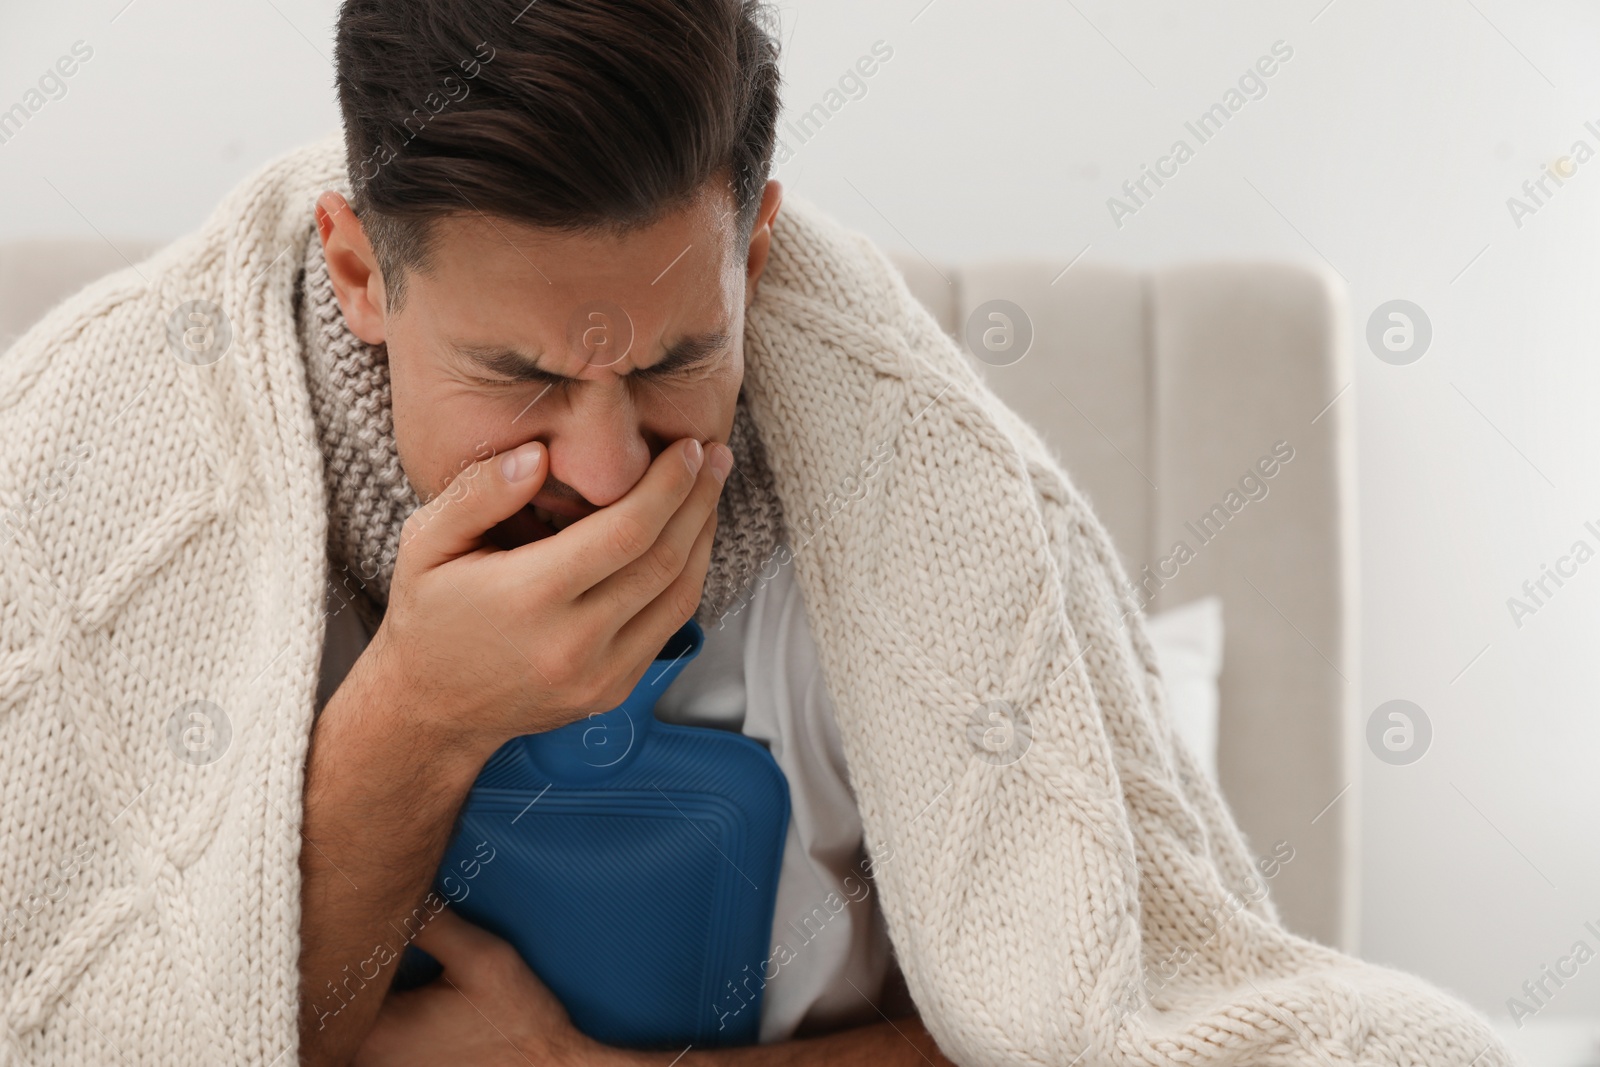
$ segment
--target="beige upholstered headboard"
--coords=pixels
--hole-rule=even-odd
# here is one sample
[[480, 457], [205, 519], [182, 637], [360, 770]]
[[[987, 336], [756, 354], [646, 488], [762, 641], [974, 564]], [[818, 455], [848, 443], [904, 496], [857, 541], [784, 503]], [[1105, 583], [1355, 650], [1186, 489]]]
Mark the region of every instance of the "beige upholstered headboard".
[[1287, 840], [1295, 855], [1268, 884], [1286, 924], [1304, 935], [1354, 952], [1358, 946], [1357, 760], [1356, 577], [1351, 395], [1342, 288], [1328, 276], [1285, 263], [1209, 263], [1139, 271], [1082, 262], [1063, 272], [1060, 264], [1014, 261], [955, 266], [894, 254], [909, 286], [950, 334], [963, 339], [973, 312], [991, 299], [1011, 301], [1031, 321], [1032, 346], [1014, 363], [1015, 351], [971, 360], [999, 396], [1041, 432], [1111, 532], [1129, 576], [1147, 590], [1147, 615], [1214, 593], [1223, 601], [1225, 647], [1220, 692], [1218, 769], [1222, 790], [1258, 856]]
[[[1283, 264], [1203, 265], [1140, 273], [1082, 262], [1061, 275], [1058, 266], [1020, 262], [937, 268], [916, 257], [898, 259], [911, 287], [952, 334], [983, 301], [1003, 297], [1024, 309], [1035, 333], [1028, 355], [1010, 366], [978, 365], [998, 394], [1042, 432], [1110, 529], [1130, 576], [1159, 563], [1179, 538], [1191, 542], [1195, 555], [1154, 593], [1147, 610], [1155, 613], [1213, 592], [1223, 598], [1226, 635], [1218, 759], [1222, 788], [1258, 854], [1284, 839], [1295, 856], [1270, 882], [1274, 899], [1292, 929], [1353, 951], [1356, 946], [1358, 788], [1349, 787], [1354, 775], [1355, 583], [1350, 400], [1340, 292], [1319, 275]], [[66, 240], [0, 244], [0, 350], [58, 301], [99, 276], [138, 261], [155, 249], [149, 243]], [[1294, 455], [1263, 483], [1268, 493], [1223, 519], [1215, 513], [1204, 545], [1185, 525], [1200, 522], [1282, 440]]]

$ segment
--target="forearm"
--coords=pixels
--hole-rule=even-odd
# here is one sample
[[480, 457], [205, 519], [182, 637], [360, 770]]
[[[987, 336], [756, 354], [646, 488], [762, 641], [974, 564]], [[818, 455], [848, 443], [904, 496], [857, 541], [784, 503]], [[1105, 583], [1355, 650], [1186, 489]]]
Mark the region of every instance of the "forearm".
[[409, 715], [400, 687], [390, 683], [376, 649], [369, 649], [325, 707], [312, 734], [306, 777], [301, 868], [302, 875], [300, 1040], [302, 1064], [343, 1064], [350, 1059], [375, 1020], [405, 946], [440, 905], [425, 899], [456, 815], [481, 763], [422, 734], [421, 717]]
[[679, 1067], [828, 1067], [925, 1067], [955, 1067], [951, 1060], [943, 1056], [918, 1016], [910, 1015], [816, 1037], [723, 1049], [692, 1049], [683, 1054], [643, 1052], [609, 1049], [612, 1057], [598, 1067], [665, 1067], [675, 1063]]

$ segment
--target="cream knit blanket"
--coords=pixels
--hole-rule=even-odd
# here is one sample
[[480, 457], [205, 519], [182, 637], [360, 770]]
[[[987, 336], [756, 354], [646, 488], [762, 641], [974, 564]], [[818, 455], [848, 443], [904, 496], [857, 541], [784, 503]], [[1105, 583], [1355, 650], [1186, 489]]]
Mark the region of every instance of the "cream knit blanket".
[[[771, 464], [810, 624], [838, 719], [888, 928], [920, 1014], [943, 1050], [960, 1064], [1498, 1065], [1515, 1062], [1480, 1015], [1422, 979], [1356, 960], [1282, 929], [1231, 814], [1170, 729], [1144, 628], [1102, 524], [1036, 434], [995, 398], [873, 247], [791, 196], [778, 219], [771, 264], [748, 317], [745, 388]], [[336, 134], [271, 162], [226, 198], [202, 229], [59, 305], [0, 359], [0, 512], [24, 517], [0, 533], [0, 990], [0, 1048], [22, 1063], [281, 1064], [295, 1063], [301, 791], [322, 638], [327, 528], [321, 461], [289, 296], [315, 195], [346, 184], [342, 141]], [[193, 300], [223, 308], [232, 337], [217, 361], [221, 324], [188, 317]]]

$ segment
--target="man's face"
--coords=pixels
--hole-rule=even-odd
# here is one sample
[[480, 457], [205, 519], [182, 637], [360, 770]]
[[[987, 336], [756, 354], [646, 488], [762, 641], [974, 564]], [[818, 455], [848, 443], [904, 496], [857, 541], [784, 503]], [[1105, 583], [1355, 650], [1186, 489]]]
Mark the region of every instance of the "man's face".
[[409, 271], [402, 310], [389, 315], [372, 252], [342, 196], [325, 192], [317, 209], [335, 289], [352, 331], [369, 343], [388, 344], [396, 441], [404, 471], [422, 501], [430, 500], [473, 461], [538, 439], [549, 449], [550, 473], [532, 505], [496, 528], [494, 539], [504, 548], [536, 539], [622, 497], [640, 478], [654, 457], [678, 438], [727, 441], [743, 374], [743, 318], [765, 260], [780, 189], [770, 182], [748, 248], [739, 231], [731, 194], [711, 182], [691, 204], [621, 236], [576, 235], [537, 229], [478, 214], [436, 222], [435, 263], [430, 271]]

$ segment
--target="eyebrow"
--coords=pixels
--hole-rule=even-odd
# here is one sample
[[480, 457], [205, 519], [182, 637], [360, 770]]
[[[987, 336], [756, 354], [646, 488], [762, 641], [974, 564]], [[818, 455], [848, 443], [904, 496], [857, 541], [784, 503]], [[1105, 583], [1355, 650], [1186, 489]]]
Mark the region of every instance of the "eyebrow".
[[[582, 380], [539, 367], [537, 358], [517, 349], [498, 346], [483, 346], [448, 342], [450, 349], [483, 369], [511, 380], [552, 384]], [[662, 358], [649, 366], [633, 368], [625, 376], [662, 377], [702, 366], [729, 346], [729, 337], [723, 330], [688, 336], [670, 346]]]

